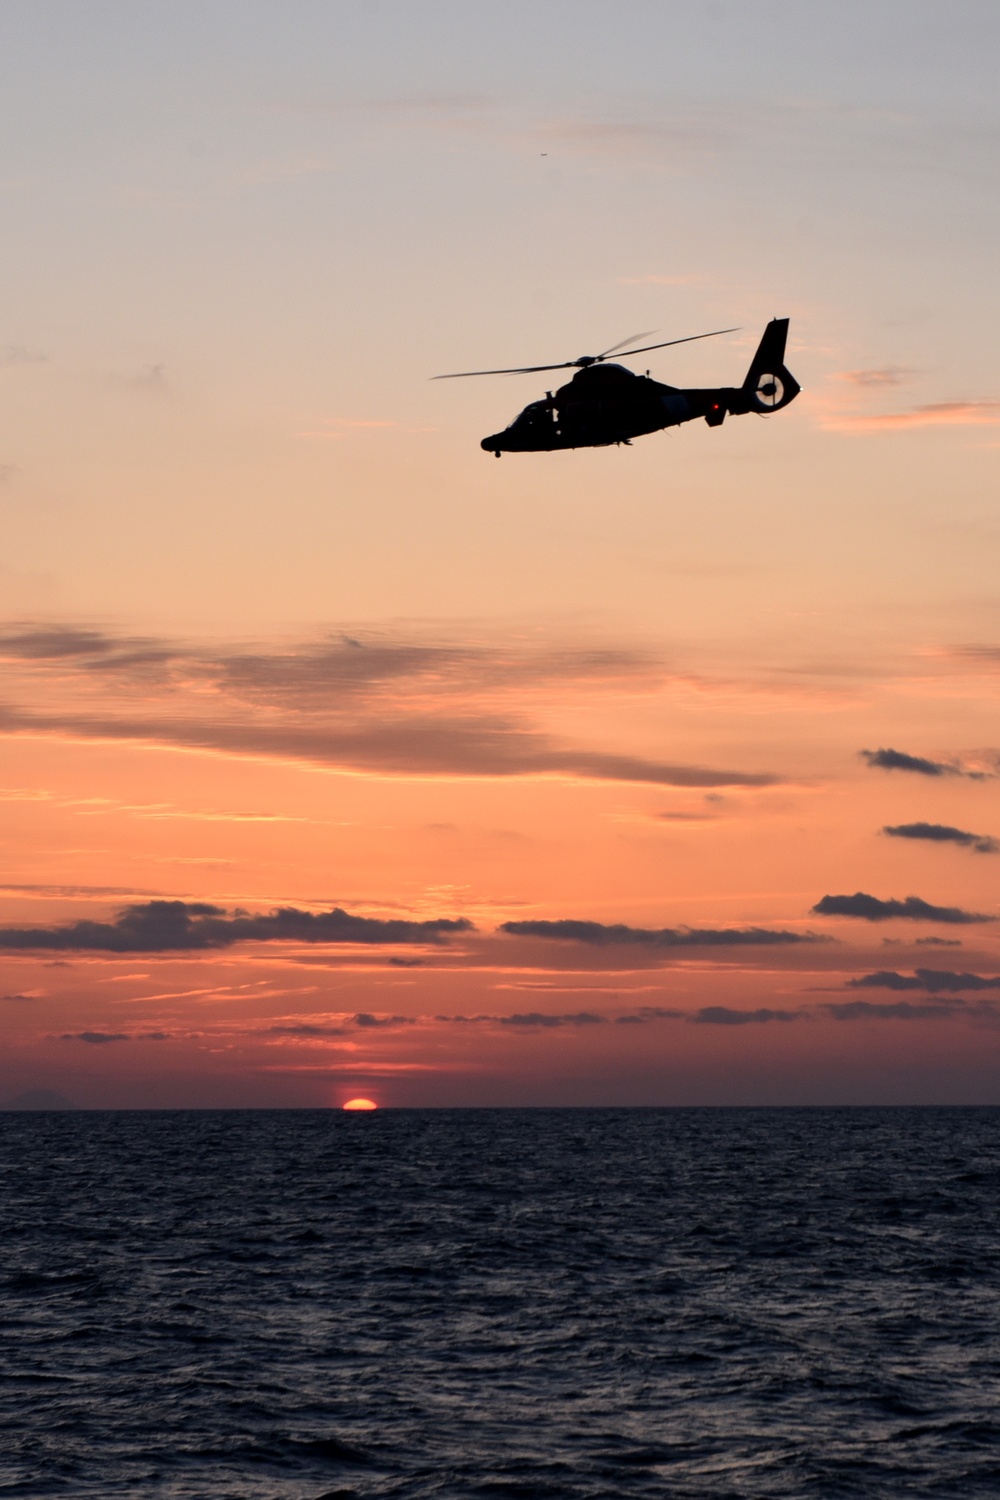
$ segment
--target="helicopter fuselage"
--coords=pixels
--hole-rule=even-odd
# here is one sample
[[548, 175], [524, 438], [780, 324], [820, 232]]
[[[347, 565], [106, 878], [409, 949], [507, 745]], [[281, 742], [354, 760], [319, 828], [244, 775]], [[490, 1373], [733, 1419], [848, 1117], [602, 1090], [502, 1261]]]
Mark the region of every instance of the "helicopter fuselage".
[[532, 452], [630, 443], [633, 438], [702, 418], [712, 427], [720, 426], [727, 415], [770, 414], [788, 406], [801, 389], [783, 363], [788, 319], [775, 319], [768, 325], [743, 384], [738, 387], [676, 388], [630, 371], [623, 366], [598, 359], [588, 361], [567, 383], [524, 408], [505, 430], [482, 439], [481, 448], [498, 456], [505, 452]]
[[633, 438], [703, 417], [711, 427], [721, 424], [728, 412], [733, 415], [772, 409], [758, 404], [755, 392], [736, 387], [680, 389], [634, 373], [616, 364], [600, 364], [579, 371], [569, 382], [541, 400], [529, 404], [504, 431], [483, 439], [481, 448], [494, 453], [540, 451], [629, 443]]

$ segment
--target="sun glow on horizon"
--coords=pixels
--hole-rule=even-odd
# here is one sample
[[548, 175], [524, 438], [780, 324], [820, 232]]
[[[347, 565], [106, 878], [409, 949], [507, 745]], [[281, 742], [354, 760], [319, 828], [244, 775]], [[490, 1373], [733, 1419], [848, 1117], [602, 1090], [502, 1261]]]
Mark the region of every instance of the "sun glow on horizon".
[[372, 1100], [361, 1097], [348, 1100], [342, 1107], [345, 1111], [373, 1111], [378, 1108], [377, 1104]]

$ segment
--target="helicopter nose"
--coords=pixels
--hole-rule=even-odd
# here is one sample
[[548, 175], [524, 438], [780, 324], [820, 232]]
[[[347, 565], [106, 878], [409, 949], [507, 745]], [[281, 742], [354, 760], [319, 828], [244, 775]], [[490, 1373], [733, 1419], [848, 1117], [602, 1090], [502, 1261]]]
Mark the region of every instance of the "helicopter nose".
[[486, 452], [492, 452], [499, 456], [503, 448], [502, 437], [499, 433], [482, 439], [481, 446], [482, 450]]

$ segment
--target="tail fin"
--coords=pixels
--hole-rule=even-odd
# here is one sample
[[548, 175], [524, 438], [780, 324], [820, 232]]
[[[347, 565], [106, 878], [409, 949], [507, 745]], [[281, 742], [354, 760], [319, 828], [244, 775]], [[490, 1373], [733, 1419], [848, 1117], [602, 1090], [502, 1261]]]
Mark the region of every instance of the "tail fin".
[[763, 413], [779, 410], [791, 402], [799, 392], [801, 388], [784, 364], [785, 348], [789, 324], [789, 319], [773, 319], [766, 327], [743, 384], [743, 390], [750, 393], [753, 409]]

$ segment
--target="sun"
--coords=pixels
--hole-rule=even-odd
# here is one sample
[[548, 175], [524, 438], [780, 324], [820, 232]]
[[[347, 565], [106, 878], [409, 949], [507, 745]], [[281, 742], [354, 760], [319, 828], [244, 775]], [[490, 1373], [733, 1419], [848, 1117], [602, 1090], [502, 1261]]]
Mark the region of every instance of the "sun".
[[378, 1108], [377, 1104], [372, 1100], [361, 1097], [357, 1097], [349, 1100], [342, 1106], [344, 1110], [353, 1111], [372, 1111]]

